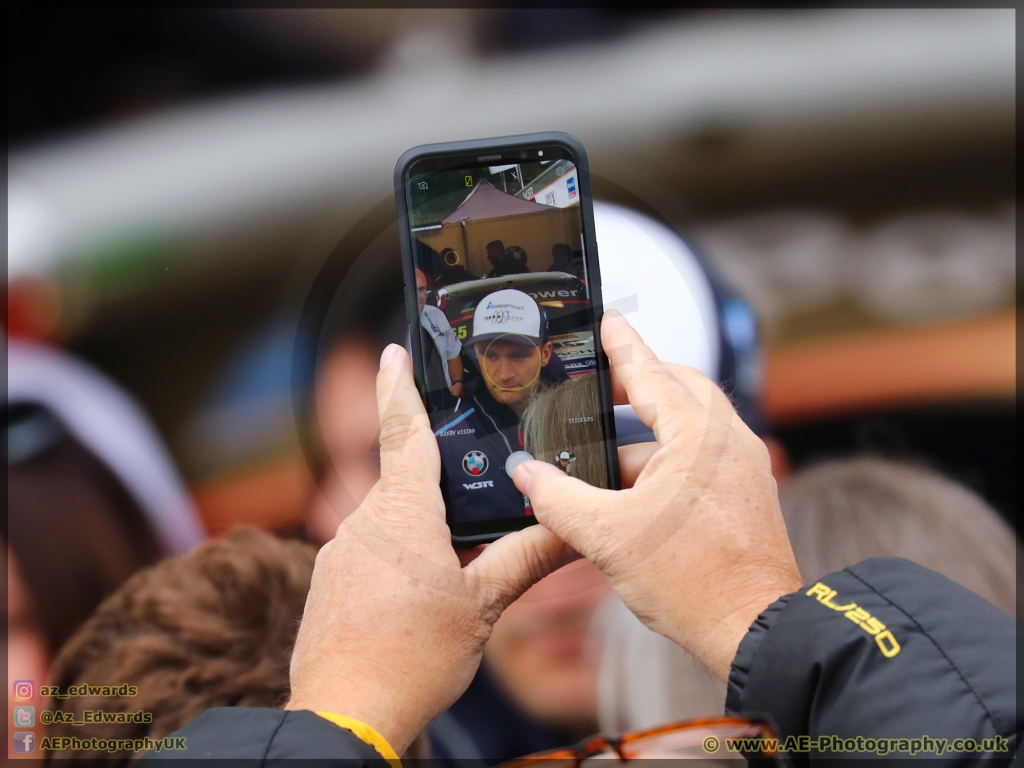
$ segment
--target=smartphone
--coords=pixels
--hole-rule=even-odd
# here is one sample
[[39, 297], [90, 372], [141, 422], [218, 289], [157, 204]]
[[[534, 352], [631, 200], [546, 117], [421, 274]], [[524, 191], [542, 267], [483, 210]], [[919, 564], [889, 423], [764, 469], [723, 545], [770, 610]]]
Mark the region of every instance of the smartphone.
[[609, 369], [598, 332], [602, 310], [601, 285], [587, 157], [581, 142], [566, 133], [544, 133], [413, 147], [396, 163], [395, 184], [409, 326], [409, 346], [418, 385], [442, 456], [441, 489], [454, 545], [469, 548], [536, 523], [529, 501], [513, 484], [511, 473], [524, 459], [537, 458], [597, 487], [620, 488]]

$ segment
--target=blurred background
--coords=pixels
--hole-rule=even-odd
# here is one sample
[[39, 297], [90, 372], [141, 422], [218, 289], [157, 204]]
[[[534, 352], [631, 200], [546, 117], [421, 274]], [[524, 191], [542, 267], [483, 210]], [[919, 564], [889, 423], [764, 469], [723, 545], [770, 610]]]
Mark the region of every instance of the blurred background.
[[[607, 205], [605, 246], [636, 284], [685, 285], [691, 296], [644, 309], [650, 326], [722, 351], [718, 373], [743, 415], [767, 441], [791, 527], [796, 501], [817, 487], [866, 555], [907, 555], [932, 545], [938, 570], [964, 559], [977, 584], [1013, 582], [1014, 537], [996, 514], [1016, 529], [1016, 361], [1015, 16], [1014, 9], [710, 11], [545, 9], [155, 10], [21, 10], [8, 11], [7, 182], [7, 558], [9, 722], [24, 729], [8, 746], [8, 756], [24, 753], [40, 688], [60, 647], [131, 573], [242, 523], [323, 544], [368, 492], [379, 474], [374, 380], [382, 347], [406, 339], [392, 183], [395, 160], [416, 144], [551, 130], [572, 132], [587, 146], [597, 199], [667, 221], [684, 240], [672, 244], [694, 263], [675, 276], [643, 273], [635, 244], [672, 241]], [[509, 758], [573, 741], [614, 724], [598, 714], [598, 682], [617, 669], [598, 662], [588, 633], [609, 588], [600, 572], [582, 560], [547, 578], [505, 612], [468, 693], [428, 728], [434, 758]], [[653, 702], [658, 680], [683, 684], [659, 667], [646, 679], [629, 666], [639, 702]], [[829, 469], [826, 460], [853, 457], [891, 465], [883, 481], [858, 465]], [[897, 469], [901, 462], [939, 473], [932, 485]], [[862, 489], [870, 515], [849, 514], [851, 488]], [[984, 594], [1012, 612], [1013, 588]], [[674, 717], [722, 712], [717, 701]], [[706, 317], [692, 303], [700, 290], [711, 308]], [[630, 661], [661, 657], [638, 646]]]
[[1009, 517], [1014, 507], [1012, 408], [1015, 376], [1014, 18], [1011, 10], [711, 12], [575, 10], [12, 11], [8, 79], [8, 333], [64, 347], [96, 365], [134, 394], [154, 419], [213, 531], [243, 519], [285, 528], [302, 518], [312, 476], [300, 453], [289, 387], [296, 317], [319, 268], [347, 229], [391, 193], [393, 162], [407, 147], [426, 142], [546, 130], [571, 131], [587, 146], [593, 170], [673, 218], [721, 277], [755, 306], [764, 343], [764, 410], [795, 466], [822, 456], [867, 451], [920, 455], [973, 487]]

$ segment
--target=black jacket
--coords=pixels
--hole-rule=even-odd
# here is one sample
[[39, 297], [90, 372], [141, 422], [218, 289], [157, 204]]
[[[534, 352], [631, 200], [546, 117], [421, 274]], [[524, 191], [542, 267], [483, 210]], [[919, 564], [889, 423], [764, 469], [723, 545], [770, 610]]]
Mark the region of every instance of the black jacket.
[[[947, 739], [947, 746], [920, 744], [919, 755], [951, 757], [959, 752], [967, 763], [981, 756], [1011, 758], [1024, 723], [1016, 711], [1016, 620], [979, 597], [941, 575], [901, 558], [868, 560], [827, 577], [777, 601], [759, 617], [741, 643], [729, 679], [726, 708], [730, 713], [765, 712], [774, 719], [782, 736], [834, 737], [843, 739], [843, 744], [791, 744], [793, 759], [872, 754], [904, 758], [915, 744], [866, 744], [856, 739]], [[972, 751], [969, 743], [959, 750], [951, 748], [956, 739], [969, 739], [994, 750]]]
[[[977, 596], [933, 572], [902, 559], [873, 559], [829, 576], [773, 603], [754, 623], [738, 649], [729, 682], [727, 711], [766, 714], [775, 720], [783, 737], [792, 736], [790, 754], [795, 760], [869, 753], [902, 757], [915, 750], [919, 757], [935, 756], [941, 739], [946, 739], [942, 756], [967, 765], [985, 756], [1009, 759], [1017, 747], [1023, 725], [1016, 710], [1016, 621]], [[332, 758], [332, 766], [354, 761], [384, 763], [374, 750], [349, 732], [311, 713], [238, 708], [210, 710], [173, 735], [186, 737], [185, 752], [150, 753], [147, 758], [201, 757], [270, 758]], [[881, 747], [878, 738], [896, 739]]]
[[523, 450], [518, 418], [509, 408], [490, 397], [486, 387], [482, 384], [461, 400], [459, 410], [452, 412], [434, 426], [442, 466], [441, 483], [451, 522], [464, 522], [516, 517], [532, 513], [525, 497], [516, 487], [505, 469], [506, 460], [513, 452]]
[[[490, 394], [475, 365], [466, 364], [465, 395], [457, 409], [443, 415], [435, 414], [432, 421], [442, 463], [441, 484], [450, 521], [459, 523], [519, 517], [532, 514], [528, 500], [516, 487], [505, 469], [506, 460], [514, 452], [523, 450], [523, 438], [519, 428], [520, 418], [507, 406], [496, 401]], [[545, 386], [568, 379], [561, 361], [553, 354], [547, 366], [541, 371], [540, 378]]]

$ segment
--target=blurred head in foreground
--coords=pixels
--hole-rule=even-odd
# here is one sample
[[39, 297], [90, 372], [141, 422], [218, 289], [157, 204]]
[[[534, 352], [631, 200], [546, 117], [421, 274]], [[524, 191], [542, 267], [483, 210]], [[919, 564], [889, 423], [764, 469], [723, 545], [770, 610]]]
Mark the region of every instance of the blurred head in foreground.
[[[212, 706], [270, 707], [283, 705], [289, 693], [289, 668], [291, 652], [310, 583], [316, 549], [308, 544], [281, 540], [257, 529], [239, 529], [221, 539], [210, 541], [185, 556], [164, 561], [133, 576], [97, 610], [64, 647], [54, 663], [50, 682], [63, 688], [76, 684], [134, 686], [137, 693], [126, 697], [81, 697], [50, 701], [47, 706], [72, 714], [80, 721], [85, 710], [152, 714], [150, 722], [90, 725], [89, 735], [105, 739], [163, 738]], [[142, 753], [72, 752], [50, 753], [49, 758], [86, 758], [103, 765], [130, 765], [142, 757]], [[49, 726], [47, 736], [80, 736], [81, 726], [62, 724]]]
[[354, 333], [340, 339], [329, 351], [318, 373], [316, 384], [316, 417], [320, 420], [323, 460], [318, 479], [319, 492], [315, 493], [307, 518], [307, 529], [311, 538], [318, 543], [325, 543], [333, 538], [340, 523], [356, 509], [379, 478], [379, 426], [376, 402], [376, 379], [379, 357], [382, 351], [379, 342], [367, 334]]
[[[826, 575], [872, 557], [904, 557], [944, 575], [976, 593], [1010, 614], [1015, 616], [1017, 538], [997, 513], [972, 491], [928, 469], [870, 458], [829, 461], [794, 474], [782, 489], [780, 499], [787, 528], [804, 582], [809, 585]], [[683, 649], [643, 626], [616, 598], [603, 606], [594, 630], [605, 637], [600, 677], [601, 729], [613, 732], [649, 727], [694, 717], [720, 715], [724, 708], [726, 686], [700, 667]]]
[[499, 687], [527, 714], [557, 734], [564, 744], [576, 741], [596, 730], [598, 653], [587, 635], [594, 613], [610, 592], [610, 586], [602, 573], [584, 559], [564, 567], [541, 581], [508, 608], [499, 620], [485, 649], [485, 664], [495, 676]]
[[[64, 689], [71, 685], [132, 686], [135, 690], [122, 697], [74, 697], [48, 703], [52, 708], [73, 714], [81, 722], [83, 711], [101, 709], [107, 712], [149, 713], [148, 722], [103, 723], [90, 726], [89, 735], [102, 739], [158, 739], [168, 735], [211, 707], [281, 707], [288, 700], [290, 659], [308, 593], [317, 549], [303, 542], [282, 539], [258, 529], [243, 528], [205, 544], [186, 555], [164, 561], [137, 574], [100, 606], [94, 616], [70, 639], [55, 661], [50, 682]], [[104, 766], [131, 765], [141, 759], [143, 752], [50, 752], [48, 758], [74, 758]], [[47, 736], [79, 736], [80, 725], [56, 724], [49, 727]], [[424, 738], [417, 739], [406, 756], [427, 757]]]
[[316, 438], [312, 449], [316, 456], [313, 469], [317, 484], [307, 515], [306, 525], [309, 536], [319, 544], [333, 539], [339, 524], [357, 508], [379, 477], [379, 455], [376, 380], [381, 352], [390, 343], [403, 343], [408, 332], [405, 310], [400, 256], [395, 249], [369, 249], [351, 270], [357, 277], [344, 280], [332, 298], [315, 342], [318, 352], [308, 413]]

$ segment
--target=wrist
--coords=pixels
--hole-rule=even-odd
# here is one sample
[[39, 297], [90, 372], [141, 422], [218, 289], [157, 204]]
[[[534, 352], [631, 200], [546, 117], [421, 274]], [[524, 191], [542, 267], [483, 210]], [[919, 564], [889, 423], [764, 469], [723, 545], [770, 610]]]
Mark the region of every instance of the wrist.
[[754, 623], [763, 612], [783, 596], [798, 590], [802, 584], [797, 576], [773, 587], [760, 589], [719, 624], [709, 646], [708, 662], [709, 670], [722, 681], [728, 681], [732, 665], [742, 641]]
[[395, 711], [385, 711], [387, 707], [379, 707], [361, 696], [347, 696], [343, 698], [314, 695], [307, 696], [293, 695], [283, 709], [290, 711], [307, 710], [316, 713], [331, 713], [363, 723], [381, 736], [397, 755], [404, 754], [421, 729], [401, 722]]
[[402, 764], [399, 756], [390, 743], [375, 729], [363, 722], [347, 716], [331, 712], [319, 711], [315, 713], [322, 718], [342, 728], [347, 729], [363, 742], [372, 746], [385, 760], [393, 768], [402, 768]]

